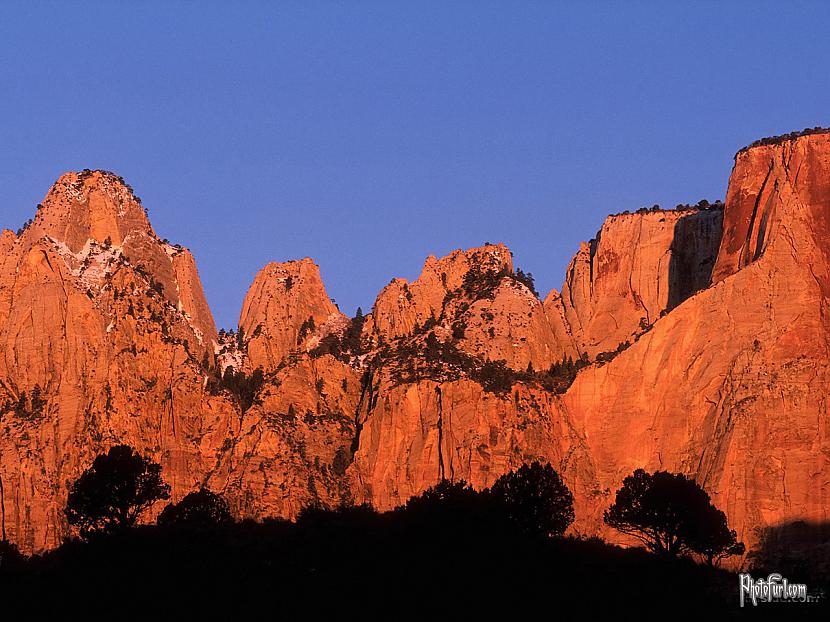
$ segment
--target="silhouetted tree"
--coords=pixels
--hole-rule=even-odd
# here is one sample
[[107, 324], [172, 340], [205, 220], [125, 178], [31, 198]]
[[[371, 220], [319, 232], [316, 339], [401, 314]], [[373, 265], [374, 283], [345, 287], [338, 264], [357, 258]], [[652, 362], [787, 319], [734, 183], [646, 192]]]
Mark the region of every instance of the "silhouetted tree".
[[649, 550], [660, 555], [675, 556], [683, 552], [696, 552], [714, 560], [725, 555], [736, 554], [740, 547], [733, 537], [735, 532], [728, 532], [725, 515], [712, 505], [709, 495], [693, 480], [682, 475], [661, 471], [651, 474], [639, 469], [623, 480], [623, 487], [617, 491], [615, 502], [604, 514], [606, 524], [643, 542]]
[[207, 489], [203, 488], [198, 491], [189, 493], [178, 503], [169, 505], [162, 511], [157, 520], [158, 525], [163, 527], [176, 526], [182, 526], [201, 529], [230, 524], [233, 520], [228, 504], [222, 495], [214, 493]]
[[142, 456], [126, 445], [118, 445], [111, 448], [108, 452], [97, 457], [90, 468], [85, 471], [73, 485], [69, 495], [65, 512], [69, 523], [79, 528], [80, 534], [84, 539], [96, 534], [110, 533], [133, 526], [141, 513], [158, 500], [168, 499], [170, 487], [161, 478], [161, 466]]
[[494, 500], [500, 504], [508, 517], [524, 531], [548, 536], [555, 535], [562, 535], [574, 519], [573, 495], [550, 464], [534, 463], [522, 466], [516, 471], [510, 472], [500, 477], [494, 484], [491, 489]]
[[13, 543], [6, 540], [0, 540], [0, 572], [7, 570], [14, 570], [22, 566], [25, 561], [25, 557], [20, 552], [17, 546]]
[[463, 519], [471, 514], [480, 513], [483, 509], [485, 502], [482, 494], [476, 491], [464, 479], [454, 482], [444, 478], [439, 483], [423, 492], [421, 495], [410, 498], [404, 507], [399, 510], [417, 518], [437, 519], [441, 521]]
[[703, 557], [708, 565], [713, 566], [720, 562], [723, 558], [738, 555], [743, 555], [746, 550], [745, 545], [737, 540], [737, 535], [735, 531], [729, 529], [725, 513], [710, 504], [706, 512], [698, 518], [698, 522], [693, 525], [689, 545], [691, 550]]

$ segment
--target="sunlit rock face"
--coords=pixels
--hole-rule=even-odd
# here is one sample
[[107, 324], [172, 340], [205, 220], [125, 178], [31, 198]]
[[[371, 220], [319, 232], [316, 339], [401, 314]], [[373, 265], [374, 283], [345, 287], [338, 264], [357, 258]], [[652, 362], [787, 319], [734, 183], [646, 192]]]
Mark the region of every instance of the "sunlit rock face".
[[[259, 272], [243, 304], [238, 333], [218, 338], [189, 252], [157, 238], [135, 196], [119, 178], [104, 172], [68, 173], [55, 184], [28, 229], [0, 233], [0, 470], [5, 536], [30, 551], [55, 547], [68, 532], [62, 511], [69, 485], [107, 446], [124, 441], [159, 462], [176, 499], [203, 484], [225, 495], [238, 517], [294, 517], [305, 506], [365, 502], [389, 510], [444, 478], [467, 480], [479, 489], [489, 486], [502, 474], [532, 460], [550, 461], [575, 493], [575, 532], [617, 537], [603, 528], [601, 516], [625, 476], [638, 468], [671, 470], [691, 475], [707, 489], [744, 541], [753, 546], [764, 528], [793, 520], [827, 521], [830, 478], [827, 402], [830, 266], [830, 137], [818, 134], [750, 148], [737, 154], [724, 209], [650, 210], [608, 217], [595, 240], [582, 245], [568, 267], [563, 287], [540, 300], [504, 245], [487, 245], [427, 259], [418, 280], [393, 279], [364, 318], [347, 319], [328, 297], [317, 266], [310, 259], [269, 265]], [[546, 383], [548, 370], [568, 357], [584, 365], [570, 386]]]
[[39, 207], [33, 223], [17, 236], [5, 231], [1, 242], [0, 287], [0, 477], [2, 481], [2, 528], [5, 535], [28, 552], [56, 546], [68, 532], [62, 511], [69, 485], [100, 451], [117, 442], [126, 442], [160, 462], [176, 498], [194, 488], [217, 460], [217, 451], [226, 437], [236, 434], [239, 424], [231, 401], [206, 390], [217, 333], [189, 251], [158, 239], [132, 191], [115, 175], [99, 172], [67, 173], [58, 180]]
[[721, 237], [723, 212], [720, 208], [687, 211], [645, 210], [608, 217], [594, 240], [582, 244], [568, 267], [561, 295], [556, 292], [545, 302], [551, 323], [562, 322], [571, 336], [577, 350], [593, 359], [599, 354], [612, 352], [654, 324], [660, 317], [709, 284]]
[[600, 515], [624, 476], [639, 467], [688, 473], [705, 486], [744, 540], [753, 545], [764, 528], [792, 520], [827, 520], [830, 442], [828, 430], [828, 320], [828, 242], [830, 238], [830, 136], [816, 135], [753, 148], [738, 153], [727, 196], [723, 236], [713, 274], [713, 285], [675, 308], [610, 363], [583, 370], [560, 404], [583, 433], [601, 494], [588, 500], [578, 518], [583, 530], [600, 531]]
[[432, 323], [442, 330], [452, 332], [462, 350], [472, 355], [491, 360], [503, 360], [512, 369], [523, 370], [530, 365], [536, 369], [545, 369], [568, 354], [576, 354], [561, 324], [551, 323], [540, 300], [529, 287], [530, 282], [517, 278], [510, 250], [502, 244], [455, 251], [442, 259], [428, 258], [418, 279], [411, 283], [396, 278], [380, 292], [374, 304], [370, 320], [370, 336], [374, 343], [385, 343], [410, 336]]
[[244, 301], [239, 326], [246, 344], [248, 366], [271, 371], [276, 370], [291, 354], [306, 351], [318, 344], [321, 335], [343, 327], [347, 319], [338, 309], [328, 296], [321, 279], [318, 265], [308, 258], [298, 261], [269, 264], [258, 273]]

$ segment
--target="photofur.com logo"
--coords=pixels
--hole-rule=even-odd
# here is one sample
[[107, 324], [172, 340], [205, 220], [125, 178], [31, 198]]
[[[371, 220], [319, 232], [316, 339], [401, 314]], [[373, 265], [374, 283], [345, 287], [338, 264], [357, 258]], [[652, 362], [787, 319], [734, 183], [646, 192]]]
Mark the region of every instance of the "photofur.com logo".
[[765, 578], [753, 579], [749, 573], [740, 573], [739, 578], [739, 590], [740, 606], [743, 607], [749, 603], [756, 607], [759, 603], [780, 602], [818, 602], [823, 594], [809, 592], [805, 584], [790, 582], [779, 573], [771, 573]]

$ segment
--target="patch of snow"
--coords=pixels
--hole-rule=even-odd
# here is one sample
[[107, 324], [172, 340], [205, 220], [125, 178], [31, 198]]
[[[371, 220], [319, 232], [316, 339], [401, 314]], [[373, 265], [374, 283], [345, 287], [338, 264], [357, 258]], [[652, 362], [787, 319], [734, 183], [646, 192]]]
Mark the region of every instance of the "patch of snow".
[[176, 244], [171, 244], [166, 242], [162, 242], [162, 247], [166, 254], [171, 258], [175, 257], [183, 253], [185, 249], [183, 246]]
[[57, 254], [62, 257], [67, 267], [73, 276], [79, 279], [79, 283], [83, 288], [99, 290], [114, 267], [122, 256], [122, 248], [117, 246], [106, 246], [99, 244], [96, 240], [88, 239], [82, 249], [77, 253], [73, 253], [65, 243], [47, 236]]
[[230, 334], [220, 338], [219, 342], [214, 344], [214, 351], [220, 373], [223, 373], [228, 367], [232, 367], [238, 371], [244, 367], [245, 357], [245, 353], [238, 349], [235, 334]]

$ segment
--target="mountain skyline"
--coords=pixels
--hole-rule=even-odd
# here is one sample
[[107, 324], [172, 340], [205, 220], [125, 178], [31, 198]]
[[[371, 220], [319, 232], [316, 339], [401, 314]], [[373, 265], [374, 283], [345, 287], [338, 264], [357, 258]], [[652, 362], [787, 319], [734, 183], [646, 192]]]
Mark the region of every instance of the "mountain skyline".
[[237, 334], [218, 334], [191, 252], [157, 236], [134, 189], [112, 172], [87, 170], [63, 175], [46, 194], [33, 222], [18, 234], [5, 230], [0, 237], [0, 459], [3, 529], [25, 553], [53, 548], [69, 531], [61, 509], [68, 484], [93, 456], [115, 443], [126, 443], [157, 461], [174, 501], [202, 486], [223, 494], [236, 518], [294, 517], [307, 506], [369, 503], [382, 510], [393, 509], [443, 479], [467, 481], [478, 489], [489, 487], [498, 476], [529, 461], [550, 462], [574, 494], [575, 533], [610, 537], [600, 518], [623, 475], [641, 467], [684, 473], [705, 488], [751, 551], [768, 529], [793, 520], [826, 520], [823, 405], [828, 356], [826, 308], [830, 293], [830, 259], [826, 251], [830, 132], [818, 129], [758, 141], [737, 154], [725, 203], [618, 213], [607, 217], [598, 235], [572, 255], [562, 289], [540, 297], [506, 246], [492, 243], [426, 259], [417, 280], [391, 279], [365, 314], [350, 318], [332, 305], [317, 264], [310, 260], [269, 263], [259, 270], [245, 298]]
[[[257, 271], [268, 262], [311, 256], [318, 262], [330, 292], [347, 315], [367, 306], [392, 276], [416, 278], [424, 258], [499, 240], [515, 250], [517, 265], [534, 273], [541, 291], [557, 288], [578, 241], [591, 239], [609, 213], [723, 198], [733, 152], [757, 137], [828, 122], [829, 90], [818, 59], [825, 57], [828, 8], [818, 3], [795, 3], [782, 10], [779, 3], [706, 3], [693, 7], [645, 2], [618, 6], [557, 3], [368, 3], [347, 8], [327, 3], [246, 3], [241, 8], [205, 1], [197, 12], [189, 4], [146, 2], [140, 7], [99, 3], [94, 10], [61, 4], [4, 2], [0, 24], [2, 141], [0, 184], [4, 189], [2, 225], [15, 229], [31, 216], [45, 189], [64, 172], [86, 168], [114, 170], [140, 191], [160, 235], [188, 246], [200, 260], [206, 294], [220, 326], [235, 326], [244, 294]], [[769, 46], [770, 34], [780, 30], [800, 33], [782, 46]]]
[[[713, 199], [701, 198], [700, 200], [674, 206], [658, 206], [657, 204], [622, 210], [606, 215], [606, 219], [617, 214], [633, 212], [639, 210], [653, 210], [658, 208], [663, 211], [670, 211], [693, 207], [700, 202], [714, 206], [723, 204], [722, 198]], [[433, 252], [423, 257], [417, 269], [411, 275], [391, 274], [386, 279], [393, 281], [400, 279], [414, 282], [423, 268], [425, 260], [467, 250], [472, 247], [451, 247], [444, 253]], [[318, 265], [314, 256], [306, 255], [282, 258], [276, 256], [267, 260], [265, 264], [255, 269], [251, 279], [265, 266], [272, 263], [288, 263], [312, 260], [323, 275], [323, 280], [329, 288], [337, 288], [338, 284], [327, 281], [322, 267]], [[68, 176], [90, 173], [102, 173], [117, 178], [132, 191], [132, 185], [115, 171], [85, 168], [81, 171], [66, 171], [51, 185], [52, 189], [62, 179]], [[39, 201], [28, 219], [18, 225], [0, 223], [0, 231], [14, 232], [18, 235], [25, 230], [36, 216], [42, 205]], [[216, 314], [213, 313], [217, 329], [236, 330], [242, 318], [245, 294], [238, 301], [238, 312], [231, 323], [223, 324], [216, 320]], [[358, 304], [353, 312], [342, 308], [335, 298], [331, 296], [331, 300], [344, 315], [352, 316], [357, 309], [361, 309], [364, 314], [374, 305], [374, 298], [370, 299], [367, 304]], [[539, 295], [542, 300], [552, 291], [559, 291], [566, 276], [566, 270], [563, 266], [560, 284], [549, 289], [539, 291]], [[576, 244], [571, 255], [578, 249], [579, 245], [595, 240], [600, 235], [601, 227]], [[483, 240], [473, 246], [495, 245], [509, 247], [505, 242], [496, 238], [492, 240]], [[516, 262], [516, 269], [521, 269], [533, 277], [537, 285], [539, 281], [536, 271], [529, 266], [523, 266]], [[174, 234], [169, 237], [159, 236], [163, 240], [192, 251], [186, 244], [182, 244]], [[139, 196], [138, 198], [149, 219], [153, 220], [151, 210]], [[375, 297], [385, 287], [381, 286], [375, 293]], [[517, 251], [511, 248], [510, 252], [513, 257]], [[205, 274], [200, 272], [201, 279], [205, 280]], [[222, 307], [228, 307], [231, 303], [226, 302]], [[215, 309], [214, 305], [208, 304], [211, 310]]]

